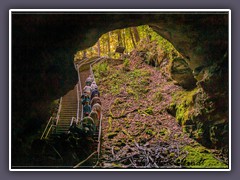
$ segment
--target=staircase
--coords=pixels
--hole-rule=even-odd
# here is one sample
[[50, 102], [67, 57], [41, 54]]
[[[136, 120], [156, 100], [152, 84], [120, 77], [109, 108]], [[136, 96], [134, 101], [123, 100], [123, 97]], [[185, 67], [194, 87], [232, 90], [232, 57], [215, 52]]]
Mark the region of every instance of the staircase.
[[56, 134], [59, 135], [57, 134], [67, 133], [68, 130], [70, 126], [71, 120], [72, 122], [72, 117], [75, 117], [76, 119], [78, 106], [77, 95], [77, 85], [76, 85], [73, 90], [69, 91], [67, 94], [63, 96], [62, 101], [62, 107], [59, 118], [56, 128]]

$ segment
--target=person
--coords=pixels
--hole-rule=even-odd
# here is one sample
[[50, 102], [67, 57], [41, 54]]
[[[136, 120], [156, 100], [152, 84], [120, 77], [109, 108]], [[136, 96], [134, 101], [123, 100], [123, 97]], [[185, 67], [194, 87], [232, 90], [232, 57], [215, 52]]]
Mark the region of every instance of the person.
[[92, 85], [93, 86], [97, 85], [95, 81], [94, 80], [91, 84], [91, 86], [93, 89]]
[[84, 105], [83, 108], [83, 113], [84, 117], [90, 114], [91, 110], [91, 106], [89, 105], [89, 101], [86, 100]]
[[96, 111], [98, 115], [98, 118], [100, 121], [102, 109], [100, 104], [99, 103], [95, 103], [92, 107], [92, 111]]
[[79, 136], [77, 137], [82, 137], [86, 134], [84, 134], [82, 128], [80, 127], [75, 123], [74, 123], [70, 126], [69, 131], [70, 132], [74, 134], [77, 134]]
[[90, 75], [86, 80], [85, 82], [87, 86], [91, 86], [91, 85], [94, 80], [92, 76]]
[[100, 93], [99, 93], [98, 89], [94, 89], [91, 93], [91, 99], [93, 99], [95, 97], [100, 97]]
[[93, 136], [96, 130], [96, 125], [95, 127], [94, 121], [89, 115], [88, 113], [87, 116], [83, 118], [81, 126], [81, 128], [87, 137], [88, 136]]
[[88, 94], [90, 97], [91, 91], [91, 86], [86, 85], [83, 89], [83, 93]]
[[93, 105], [97, 103], [101, 105], [102, 105], [100, 98], [96, 95], [91, 99], [91, 104], [90, 102], [91, 106], [92, 108], [93, 106]]
[[92, 92], [92, 91], [97, 90], [98, 90], [98, 86], [96, 84], [92, 84], [91, 87], [91, 94]]
[[93, 119], [95, 126], [98, 127], [99, 125], [99, 120], [97, 111], [92, 110], [89, 116]]
[[95, 79], [92, 83], [92, 84], [96, 84], [96, 83]]
[[90, 102], [90, 98], [88, 94], [84, 92], [81, 97], [81, 102], [83, 106], [87, 100], [88, 101]]

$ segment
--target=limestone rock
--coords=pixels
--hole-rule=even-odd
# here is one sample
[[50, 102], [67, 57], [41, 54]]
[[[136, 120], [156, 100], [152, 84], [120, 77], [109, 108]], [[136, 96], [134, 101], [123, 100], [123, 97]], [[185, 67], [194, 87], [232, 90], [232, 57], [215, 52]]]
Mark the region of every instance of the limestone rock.
[[170, 68], [171, 74], [172, 79], [173, 79], [179, 83], [179, 85], [186, 89], [192, 89], [196, 87], [196, 82], [197, 82], [193, 75], [192, 71], [189, 67], [185, 60], [181, 58], [176, 58], [172, 61], [171, 70]]

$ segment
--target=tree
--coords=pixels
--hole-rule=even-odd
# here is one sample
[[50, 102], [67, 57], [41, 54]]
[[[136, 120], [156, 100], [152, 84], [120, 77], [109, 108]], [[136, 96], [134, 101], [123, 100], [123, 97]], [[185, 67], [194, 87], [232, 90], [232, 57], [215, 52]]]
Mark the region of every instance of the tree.
[[82, 59], [88, 58], [87, 57], [87, 53], [86, 48], [83, 52], [83, 58]]
[[131, 28], [129, 28], [129, 32], [131, 37], [132, 43], [134, 48], [136, 48], [136, 44], [132, 33]]
[[101, 52], [100, 45], [100, 41], [99, 39], [97, 43], [98, 49], [98, 56], [100, 57]]
[[119, 30], [121, 29], [117, 30], [118, 40], [118, 46], [123, 46], [122, 38], [121, 34], [121, 30]]
[[108, 56], [110, 57], [111, 50], [110, 41], [110, 32], [107, 33], [108, 37], [107, 35], [108, 39], [107, 37], [108, 45]]
[[137, 28], [138, 27], [132, 27], [132, 28], [134, 35], [136, 43], [137, 44], [140, 40], [139, 34]]

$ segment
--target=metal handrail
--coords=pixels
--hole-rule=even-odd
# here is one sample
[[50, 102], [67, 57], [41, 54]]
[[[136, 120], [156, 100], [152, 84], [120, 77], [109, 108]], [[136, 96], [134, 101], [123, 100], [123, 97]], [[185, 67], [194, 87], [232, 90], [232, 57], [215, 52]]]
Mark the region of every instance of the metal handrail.
[[62, 98], [61, 96], [59, 106], [56, 118], [56, 124], [54, 125], [57, 125], [59, 120], [61, 110], [62, 104]]
[[47, 138], [49, 134], [52, 129], [52, 127], [55, 127], [58, 123], [60, 115], [60, 113], [62, 105], [62, 96], [60, 99], [57, 115], [56, 118], [56, 122], [54, 125], [54, 121], [52, 120], [54, 120], [52, 116], [50, 117], [46, 126], [44, 130], [40, 139]]
[[80, 104], [80, 100], [79, 95], [78, 84], [77, 87], [77, 105], [78, 103], [77, 108], [77, 123], [79, 119], [79, 112], [80, 106], [79, 108]]
[[[78, 102], [78, 106], [80, 106], [80, 98], [79, 97], [82, 96], [82, 91], [81, 82], [79, 70], [80, 66], [79, 65], [77, 69], [78, 75], [78, 84], [79, 88], [78, 92], [78, 96], [79, 101]], [[83, 107], [81, 106], [81, 115], [80, 119], [81, 120], [77, 119], [77, 123], [78, 123], [82, 120], [83, 116]], [[79, 107], [78, 112], [80, 108], [80, 107]]]
[[45, 135], [45, 131], [46, 133], [48, 126], [49, 128], [49, 125], [52, 121], [52, 117], [53, 119], [52, 115], [49, 119], [47, 124], [44, 130], [40, 139], [44, 139], [43, 138]]
[[[99, 128], [98, 141], [98, 146], [97, 151], [98, 155], [97, 159], [99, 160], [100, 156], [101, 144], [101, 140], [100, 142], [101, 138], [101, 134], [102, 122], [102, 114], [101, 112], [101, 116], [99, 124]], [[96, 165], [98, 163], [97, 161]]]
[[77, 120], [75, 117], [72, 117], [72, 119], [70, 123], [70, 128], [72, 125], [74, 120], [78, 121]]
[[51, 124], [45, 136], [45, 140], [47, 138], [53, 126], [53, 124]]

